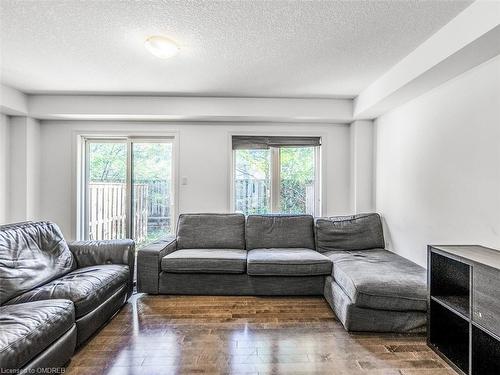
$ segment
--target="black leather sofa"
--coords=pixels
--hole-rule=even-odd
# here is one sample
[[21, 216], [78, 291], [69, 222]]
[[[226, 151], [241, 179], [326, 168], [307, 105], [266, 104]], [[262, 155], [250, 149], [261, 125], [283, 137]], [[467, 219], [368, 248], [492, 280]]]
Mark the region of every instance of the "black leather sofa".
[[133, 284], [135, 243], [131, 240], [95, 241], [83, 241], [67, 243], [57, 225], [49, 222], [29, 222], [17, 224], [0, 226], [0, 370], [27, 373], [63, 366], [68, 362], [76, 348], [84, 342], [118, 311], [132, 294]]

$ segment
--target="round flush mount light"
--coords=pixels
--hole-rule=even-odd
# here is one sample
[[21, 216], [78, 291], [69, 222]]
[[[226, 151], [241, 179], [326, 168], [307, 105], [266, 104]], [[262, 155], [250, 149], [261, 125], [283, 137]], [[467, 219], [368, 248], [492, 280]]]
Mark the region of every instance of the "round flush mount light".
[[179, 46], [175, 42], [168, 38], [160, 35], [154, 35], [156, 36], [151, 36], [146, 39], [145, 44], [146, 49], [155, 56], [159, 58], [166, 59], [175, 56], [179, 51]]

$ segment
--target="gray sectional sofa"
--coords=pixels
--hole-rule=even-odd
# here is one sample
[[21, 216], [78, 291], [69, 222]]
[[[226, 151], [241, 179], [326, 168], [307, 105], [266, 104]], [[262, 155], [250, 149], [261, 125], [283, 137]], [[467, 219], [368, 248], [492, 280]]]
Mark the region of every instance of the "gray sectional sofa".
[[351, 216], [314, 219], [306, 215], [251, 215], [246, 218], [240, 214], [184, 214], [179, 217], [176, 237], [158, 242], [139, 250], [137, 261], [138, 272], [137, 283], [138, 291], [151, 294], [238, 295], [323, 295], [348, 331], [411, 332], [425, 330], [427, 303], [426, 273], [425, 269], [385, 249], [382, 225], [378, 214], [363, 214]]
[[120, 309], [132, 293], [133, 283], [135, 246], [132, 240], [66, 242], [57, 226], [49, 222], [31, 222], [19, 224], [0, 226], [0, 369], [14, 373], [38, 373], [40, 369], [60, 367], [69, 361], [75, 349], [85, 341]]
[[359, 215], [316, 219], [316, 242], [317, 250], [329, 258], [333, 264], [332, 273], [325, 280], [324, 295], [330, 305], [347, 330], [356, 331], [407, 332], [425, 330], [427, 305], [427, 278], [425, 269], [394, 253], [386, 250], [381, 221], [378, 214], [361, 214]]
[[138, 269], [137, 282], [138, 291], [153, 294], [197, 294], [220, 295], [313, 295], [322, 294], [325, 276], [331, 273], [331, 262], [314, 250], [314, 225], [313, 218], [309, 216], [250, 216], [245, 221], [245, 216], [240, 214], [184, 214], [179, 217], [176, 238], [151, 245], [138, 251], [137, 267]]

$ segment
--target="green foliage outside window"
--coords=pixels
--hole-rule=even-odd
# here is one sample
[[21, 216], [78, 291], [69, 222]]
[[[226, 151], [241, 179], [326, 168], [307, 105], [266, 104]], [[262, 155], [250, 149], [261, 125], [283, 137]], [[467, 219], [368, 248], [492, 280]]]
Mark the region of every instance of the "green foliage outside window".
[[[314, 209], [315, 152], [315, 147], [283, 147], [279, 149], [280, 167], [280, 191], [279, 212], [299, 214], [304, 213], [313, 213]], [[271, 149], [261, 150], [237, 150], [235, 157], [235, 210], [247, 214], [262, 214], [271, 212], [271, 207], [269, 206], [271, 185]]]

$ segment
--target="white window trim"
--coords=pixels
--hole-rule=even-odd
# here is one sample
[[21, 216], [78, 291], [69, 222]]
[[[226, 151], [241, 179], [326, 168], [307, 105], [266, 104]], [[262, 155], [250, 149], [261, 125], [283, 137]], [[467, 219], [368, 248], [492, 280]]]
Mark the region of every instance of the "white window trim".
[[275, 213], [279, 211], [280, 191], [279, 186], [281, 178], [281, 158], [280, 149], [275, 147], [270, 148], [271, 156], [271, 184], [270, 205], [271, 213]]
[[[87, 161], [88, 154], [86, 147], [88, 140], [109, 142], [121, 140], [127, 143], [127, 188], [130, 189], [131, 171], [131, 153], [129, 148], [134, 141], [147, 142], [153, 142], [161, 140], [172, 143], [172, 155], [173, 159], [172, 172], [172, 187], [174, 199], [171, 205], [173, 211], [172, 216], [176, 218], [179, 211], [179, 180], [178, 176], [179, 170], [179, 135], [178, 131], [161, 132], [140, 132], [140, 133], [108, 131], [96, 132], [91, 133], [87, 132], [75, 131], [73, 135], [76, 140], [76, 149], [74, 153], [76, 166], [73, 180], [75, 184], [72, 188], [74, 198], [72, 208], [72, 216], [76, 230], [76, 240], [84, 240], [88, 238], [87, 228], [88, 210], [86, 203], [88, 199], [87, 195], [88, 159]], [[127, 224], [127, 237], [131, 238], [131, 227], [130, 202], [127, 206], [128, 221]], [[130, 191], [127, 191], [127, 195], [130, 196]]]
[[[305, 134], [301, 132], [297, 133], [293, 132], [268, 133], [264, 132], [228, 132], [229, 167], [229, 181], [228, 185], [229, 191], [229, 199], [228, 206], [231, 212], [235, 212], [234, 197], [235, 199], [234, 181], [235, 161], [235, 151], [232, 147], [232, 137], [237, 136], [316, 136], [321, 138], [321, 146], [315, 147], [316, 154], [315, 157], [315, 178], [317, 182], [315, 185], [315, 216], [320, 217], [326, 210], [326, 196], [325, 192], [327, 191], [326, 166], [327, 134], [319, 132], [309, 133]], [[277, 205], [278, 200], [271, 198], [271, 204], [276, 207], [271, 207], [271, 212], [277, 212]], [[271, 169], [278, 172], [278, 176], [273, 175], [272, 178], [279, 182], [279, 173], [280, 167]], [[279, 156], [271, 159], [279, 163]], [[271, 150], [276, 149], [279, 155], [279, 148], [272, 148]], [[276, 192], [271, 191], [271, 194], [276, 194]]]

